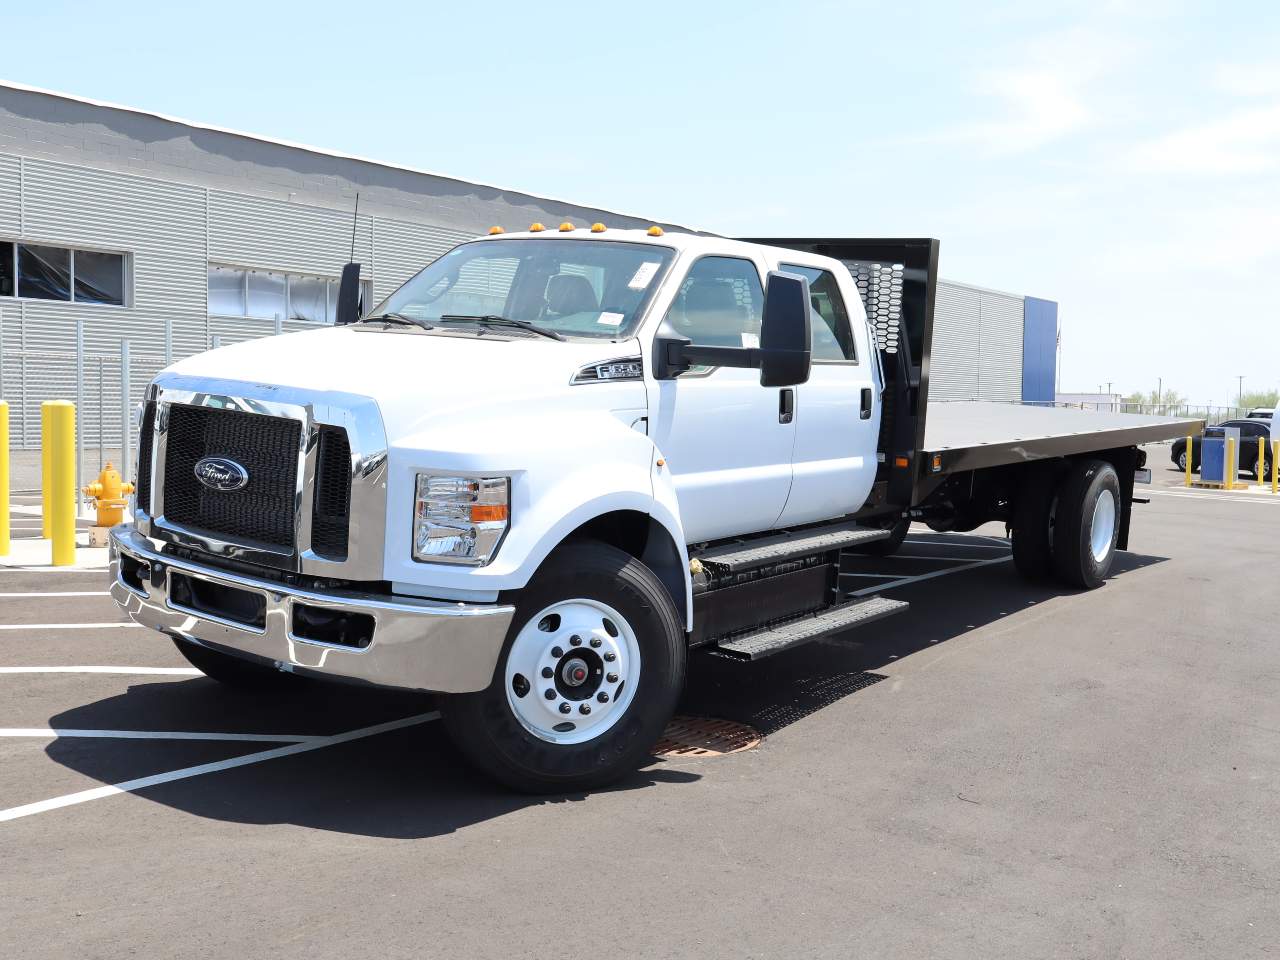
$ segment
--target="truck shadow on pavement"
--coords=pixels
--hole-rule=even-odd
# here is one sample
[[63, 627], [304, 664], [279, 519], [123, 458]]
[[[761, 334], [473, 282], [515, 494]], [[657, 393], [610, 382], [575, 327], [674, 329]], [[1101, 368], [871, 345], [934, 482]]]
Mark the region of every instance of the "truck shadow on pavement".
[[[534, 805], [589, 802], [591, 794], [533, 797], [510, 793], [471, 770], [454, 750], [437, 720], [379, 735], [142, 789], [137, 795], [193, 816], [247, 825], [288, 824], [361, 836], [412, 840], [442, 835]], [[740, 721], [770, 736], [878, 682], [894, 662], [1072, 592], [1025, 584], [1004, 564], [894, 589], [894, 598], [922, 602], [903, 614], [754, 663], [737, 663], [703, 653], [694, 654], [680, 713]], [[78, 706], [50, 718], [50, 726], [63, 729], [188, 731], [325, 736], [428, 712], [437, 706], [431, 696], [370, 691], [352, 687], [304, 684], [294, 693], [257, 696], [228, 691], [206, 678], [135, 683], [126, 693]], [[282, 744], [236, 741], [82, 740], [52, 740], [45, 753], [59, 764], [102, 783], [113, 783], [270, 749]], [[606, 792], [688, 784], [714, 774], [715, 764], [733, 764], [732, 757], [652, 762]], [[1166, 559], [1123, 552], [1116, 557], [1113, 580]]]

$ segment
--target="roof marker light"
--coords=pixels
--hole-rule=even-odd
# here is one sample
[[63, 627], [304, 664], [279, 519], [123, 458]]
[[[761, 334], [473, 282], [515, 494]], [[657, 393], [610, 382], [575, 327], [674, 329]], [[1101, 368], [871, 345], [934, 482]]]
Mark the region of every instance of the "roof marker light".
[[490, 227], [488, 231], [488, 235], [497, 235], [502, 234], [506, 231], [500, 226], [495, 225]]
[[559, 227], [559, 232], [570, 232], [574, 230], [575, 226], [570, 222], [566, 221], [561, 223]]
[[664, 232], [661, 227], [654, 225], [648, 228], [647, 233], [649, 236], [658, 237], [662, 236]]
[[535, 222], [529, 227], [529, 231], [534, 233], [543, 231], [547, 228], [540, 222]]
[[600, 233], [605, 232], [606, 226], [602, 223], [598, 222], [593, 224], [590, 229], [592, 233]]

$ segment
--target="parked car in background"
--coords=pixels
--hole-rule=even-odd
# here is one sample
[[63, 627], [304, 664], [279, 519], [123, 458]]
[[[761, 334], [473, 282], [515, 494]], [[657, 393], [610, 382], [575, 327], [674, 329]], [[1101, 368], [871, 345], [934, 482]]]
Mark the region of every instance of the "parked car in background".
[[[1270, 419], [1255, 419], [1251, 413], [1250, 418], [1227, 421], [1217, 426], [1223, 428], [1239, 428], [1241, 440], [1237, 455], [1237, 464], [1240, 472], [1252, 472], [1257, 479], [1269, 474], [1272, 455], [1270, 451]], [[1181, 438], [1173, 443], [1171, 450], [1171, 460], [1181, 470], [1186, 471], [1187, 438]], [[1193, 439], [1192, 456], [1192, 471], [1200, 472], [1202, 437], [1196, 435]], [[1267, 440], [1267, 454], [1260, 473], [1258, 467], [1258, 438]], [[1212, 437], [1213, 427], [1205, 432]]]
[[1255, 419], [1272, 420], [1274, 415], [1274, 408], [1259, 407], [1251, 409], [1247, 415], [1247, 419]]

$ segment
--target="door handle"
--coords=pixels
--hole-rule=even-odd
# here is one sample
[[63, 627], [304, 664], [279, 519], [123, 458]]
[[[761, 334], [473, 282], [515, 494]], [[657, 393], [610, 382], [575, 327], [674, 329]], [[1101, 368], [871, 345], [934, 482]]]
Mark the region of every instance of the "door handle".
[[862, 388], [861, 393], [861, 404], [860, 419], [866, 420], [871, 418], [872, 410], [872, 400], [873, 396], [871, 388]]
[[788, 424], [792, 422], [794, 415], [794, 407], [795, 401], [793, 388], [785, 388], [780, 391], [779, 400], [779, 424]]

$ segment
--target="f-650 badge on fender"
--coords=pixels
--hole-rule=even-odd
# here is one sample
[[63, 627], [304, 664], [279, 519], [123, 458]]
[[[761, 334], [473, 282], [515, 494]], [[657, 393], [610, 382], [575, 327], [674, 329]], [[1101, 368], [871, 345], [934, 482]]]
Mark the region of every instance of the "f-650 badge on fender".
[[247, 485], [249, 478], [247, 470], [237, 462], [225, 457], [206, 457], [199, 460], [194, 467], [194, 474], [201, 483], [210, 489], [221, 492], [230, 492], [241, 489]]

